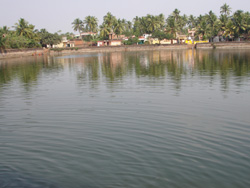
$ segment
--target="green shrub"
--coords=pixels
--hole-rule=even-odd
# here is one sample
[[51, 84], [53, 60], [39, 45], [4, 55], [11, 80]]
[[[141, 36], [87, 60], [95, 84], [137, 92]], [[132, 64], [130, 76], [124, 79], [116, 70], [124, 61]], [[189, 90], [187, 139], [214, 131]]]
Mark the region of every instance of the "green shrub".
[[127, 45], [131, 45], [136, 44], [139, 42], [138, 37], [133, 37], [135, 38], [130, 37], [127, 41], [123, 41], [123, 44]]

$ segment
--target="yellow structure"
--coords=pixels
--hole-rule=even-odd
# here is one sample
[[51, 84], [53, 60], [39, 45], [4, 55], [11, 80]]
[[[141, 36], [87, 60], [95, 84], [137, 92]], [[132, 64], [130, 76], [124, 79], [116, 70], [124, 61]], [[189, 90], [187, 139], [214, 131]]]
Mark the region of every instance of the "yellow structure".
[[65, 47], [63, 42], [60, 43], [56, 45], [53, 45], [53, 48], [61, 48]]
[[160, 44], [176, 44], [177, 42], [177, 40], [173, 39], [172, 40], [164, 39], [160, 41]]
[[160, 44], [160, 42], [158, 38], [150, 38], [149, 41], [150, 44]]
[[208, 40], [200, 41], [194, 41], [194, 43], [192, 43], [192, 40], [185, 40], [186, 45], [187, 44], [191, 44], [204, 43], [208, 43], [209, 41]]

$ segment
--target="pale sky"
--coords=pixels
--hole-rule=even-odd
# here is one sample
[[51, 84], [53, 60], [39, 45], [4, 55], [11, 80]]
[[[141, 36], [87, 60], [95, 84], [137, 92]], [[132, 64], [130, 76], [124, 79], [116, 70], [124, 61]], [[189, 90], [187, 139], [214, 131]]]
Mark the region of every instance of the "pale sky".
[[211, 10], [218, 15], [220, 14], [220, 8], [225, 2], [231, 7], [233, 12], [237, 10], [250, 11], [250, 0], [122, 0], [124, 1], [118, 0], [38, 0], [0, 0], [1, 9], [0, 12], [0, 27], [6, 25], [11, 28], [20, 18], [23, 18], [31, 24], [35, 25], [36, 29], [46, 28], [50, 32], [55, 32], [61, 30], [63, 33], [68, 32], [73, 32], [71, 23], [77, 18], [83, 19], [89, 15], [97, 17], [101, 24], [103, 20], [103, 16], [109, 11], [118, 18], [124, 18], [131, 21], [136, 16], [144, 16], [148, 14], [156, 15], [163, 13], [167, 17], [176, 7], [181, 11], [181, 15], [185, 14], [189, 15], [192, 14], [196, 16], [207, 13]]

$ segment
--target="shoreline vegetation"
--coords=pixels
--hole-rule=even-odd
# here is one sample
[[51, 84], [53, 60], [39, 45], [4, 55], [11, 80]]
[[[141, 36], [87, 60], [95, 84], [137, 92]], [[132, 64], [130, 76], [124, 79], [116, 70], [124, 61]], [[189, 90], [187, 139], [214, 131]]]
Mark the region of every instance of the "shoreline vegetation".
[[[24, 18], [20, 18], [16, 24], [11, 28], [7, 26], [0, 27], [0, 58], [2, 58], [16, 54], [25, 55], [33, 55], [51, 54], [71, 52], [103, 51], [116, 50], [127, 50], [138, 49], [143, 50], [143, 48], [161, 49], [198, 48], [221, 48], [227, 45], [231, 48], [248, 48], [248, 43], [236, 43], [232, 41], [250, 41], [250, 13], [239, 10], [232, 13], [230, 6], [226, 3], [220, 7], [220, 14], [218, 17], [212, 10], [205, 14], [197, 17], [190, 15], [181, 15], [180, 10], [176, 9], [166, 17], [162, 14], [156, 15], [148, 15], [140, 17], [136, 16], [132, 21], [117, 18], [109, 12], [103, 18], [103, 22], [99, 25], [96, 16], [86, 16], [83, 20], [77, 17], [72, 23], [72, 29], [79, 34], [74, 34], [69, 32], [65, 33], [59, 31], [55, 33], [51, 33], [44, 29], [35, 29], [35, 25], [29, 23]], [[118, 46], [112, 47], [112, 42], [120, 40], [119, 44], [113, 44]], [[160, 42], [165, 40], [165, 44]]]

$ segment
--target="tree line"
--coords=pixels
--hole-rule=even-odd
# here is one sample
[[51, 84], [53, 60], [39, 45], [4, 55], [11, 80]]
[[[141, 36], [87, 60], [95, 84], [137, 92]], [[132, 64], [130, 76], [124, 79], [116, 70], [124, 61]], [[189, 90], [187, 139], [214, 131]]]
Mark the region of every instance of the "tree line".
[[[192, 15], [188, 16], [184, 14], [182, 16], [179, 9], [175, 9], [166, 19], [163, 14], [155, 15], [156, 16], [148, 14], [148, 15], [140, 17], [136, 16], [132, 22], [125, 19], [118, 19], [113, 15], [109, 12], [104, 16], [102, 24], [98, 26], [98, 19], [94, 16], [87, 16], [82, 21], [79, 17], [72, 22], [74, 32], [75, 31], [80, 32], [98, 32], [97, 39], [108, 39], [109, 33], [113, 32], [118, 35], [122, 34], [128, 37], [130, 37], [134, 35], [138, 37], [145, 33], [152, 34], [152, 37], [156, 37], [160, 39], [176, 39], [177, 34], [188, 34], [188, 29], [195, 29], [195, 39], [198, 40], [200, 35], [205, 40], [211, 39], [216, 36], [220, 33], [225, 39], [232, 40], [235, 38], [242, 37], [249, 39], [250, 31], [250, 13], [238, 10], [232, 14], [231, 7], [226, 3], [220, 7], [220, 15], [218, 16], [212, 11], [210, 11], [206, 14], [196, 17]], [[94, 41], [94, 35], [93, 38]]]
[[57, 33], [50, 33], [45, 29], [37, 30], [34, 25], [28, 23], [25, 19], [21, 18], [20, 18], [16, 24], [15, 22], [15, 26], [13, 26], [14, 30], [10, 30], [10, 28], [6, 26], [0, 27], [0, 49], [3, 48], [9, 49], [10, 48], [32, 48], [47, 47], [47, 45], [51, 45], [52, 46], [61, 42], [61, 40], [62, 36]]
[[[198, 40], [200, 35], [205, 40], [211, 39], [219, 34], [223, 36], [227, 40], [234, 40], [235, 38], [242, 37], [246, 39], [250, 39], [250, 13], [239, 10], [232, 13], [230, 5], [225, 4], [220, 7], [220, 14], [218, 17], [212, 10], [203, 15], [196, 17], [192, 15], [188, 16], [184, 14], [181, 15], [180, 10], [176, 9], [166, 18], [163, 14], [155, 15], [148, 14], [148, 15], [140, 17], [137, 16], [131, 21], [124, 19], [118, 19], [109, 12], [103, 17], [103, 22], [98, 26], [98, 19], [94, 16], [86, 16], [82, 21], [80, 18], [76, 18], [72, 23], [73, 30], [79, 33], [84, 32], [90, 32], [97, 33], [97, 35], [93, 35], [83, 40], [95, 41], [108, 39], [109, 34], [112, 32], [118, 35], [126, 35], [131, 43], [135, 43], [139, 41], [131, 37], [134, 36], [139, 37], [145, 33], [152, 34], [152, 37], [163, 39], [176, 39], [177, 34], [188, 34], [188, 29], [195, 29], [195, 40]], [[62, 40], [62, 36], [66, 36], [68, 40], [73, 38], [73, 33], [58, 34], [61, 32], [50, 33], [45, 29], [37, 30], [34, 25], [28, 23], [25, 19], [22, 18], [13, 26], [14, 30], [10, 30], [7, 26], [0, 27], [0, 48], [25, 48], [44, 47], [48, 45], [58, 44]]]

